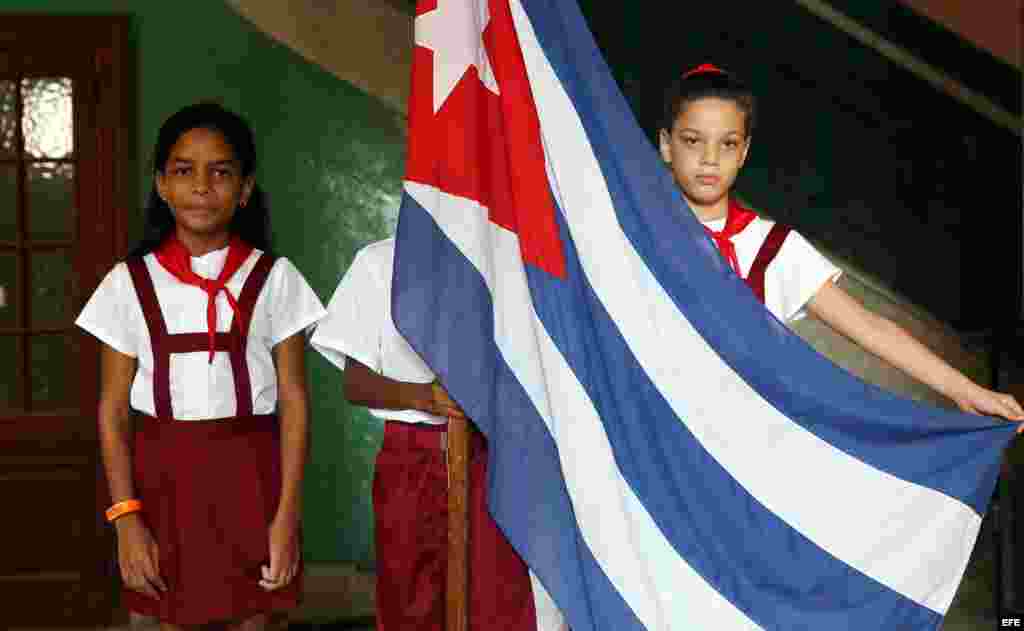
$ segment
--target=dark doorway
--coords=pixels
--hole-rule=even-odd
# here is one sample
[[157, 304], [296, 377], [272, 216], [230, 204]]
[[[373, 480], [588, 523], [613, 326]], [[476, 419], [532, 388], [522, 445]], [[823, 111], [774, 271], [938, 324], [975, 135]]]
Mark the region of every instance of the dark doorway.
[[100, 471], [96, 419], [99, 380], [98, 343], [72, 326], [75, 316], [104, 273], [126, 251], [125, 172], [126, 160], [125, 55], [128, 27], [127, 18], [2, 15], [0, 19], [0, 499], [6, 516], [0, 523], [4, 552], [0, 555], [1, 627], [101, 624], [112, 620], [115, 582], [110, 563], [113, 540], [101, 517], [107, 495]]

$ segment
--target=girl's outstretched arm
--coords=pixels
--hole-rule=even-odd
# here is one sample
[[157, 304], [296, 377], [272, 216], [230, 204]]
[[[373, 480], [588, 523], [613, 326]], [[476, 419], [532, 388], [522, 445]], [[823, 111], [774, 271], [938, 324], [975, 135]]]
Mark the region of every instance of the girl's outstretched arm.
[[289, 584], [297, 572], [300, 558], [299, 539], [302, 506], [301, 489], [309, 448], [309, 405], [304, 362], [305, 340], [303, 332], [298, 332], [277, 344], [273, 349], [278, 391], [278, 412], [281, 436], [281, 492], [278, 507], [269, 531], [270, 566], [263, 568], [261, 586], [268, 590], [279, 589]]
[[[102, 344], [101, 359], [101, 392], [98, 410], [99, 433], [103, 460], [111, 497], [114, 503], [136, 498], [132, 472], [132, 442], [133, 430], [130, 412], [130, 390], [136, 371], [137, 359], [119, 352], [106, 344]], [[119, 566], [126, 587], [155, 598], [168, 590], [160, 575], [158, 548], [142, 517], [143, 513], [135, 512], [123, 516], [114, 521], [117, 534]]]
[[[835, 330], [849, 338], [865, 349], [893, 365], [952, 400], [965, 412], [1003, 417], [1012, 421], [1024, 421], [1024, 409], [1011, 395], [991, 391], [975, 383], [950, 365], [895, 323], [866, 309], [856, 300], [832, 282], [827, 282], [808, 303], [809, 310]], [[1017, 431], [1024, 430], [1024, 424]]]

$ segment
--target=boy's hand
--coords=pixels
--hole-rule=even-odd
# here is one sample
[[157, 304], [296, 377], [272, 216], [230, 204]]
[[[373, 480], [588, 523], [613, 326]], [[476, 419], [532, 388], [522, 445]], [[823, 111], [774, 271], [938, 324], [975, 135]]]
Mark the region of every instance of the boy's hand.
[[[954, 401], [962, 411], [970, 413], [1003, 417], [1010, 421], [1024, 421], [1024, 409], [1012, 395], [992, 391], [972, 383], [961, 396], [954, 397]], [[1024, 432], [1024, 423], [1018, 429], [1018, 433]]]
[[432, 408], [430, 412], [438, 416], [464, 419], [466, 417], [464, 412], [455, 401], [451, 399], [449, 395], [439, 381], [435, 380], [431, 385], [432, 403], [431, 401]]
[[149, 530], [138, 514], [129, 514], [118, 519], [115, 524], [117, 534], [119, 563], [123, 581], [128, 589], [139, 592], [155, 599], [161, 599], [160, 592], [166, 592], [167, 588], [160, 574], [158, 547]]

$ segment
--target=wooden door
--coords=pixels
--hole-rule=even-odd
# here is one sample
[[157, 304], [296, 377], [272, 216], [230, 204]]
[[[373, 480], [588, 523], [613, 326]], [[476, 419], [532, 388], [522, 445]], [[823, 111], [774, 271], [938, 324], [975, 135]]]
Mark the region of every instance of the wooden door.
[[128, 21], [122, 18], [0, 15], [0, 504], [4, 517], [0, 522], [0, 628], [109, 623], [114, 612], [116, 577], [111, 563], [112, 535], [100, 515], [107, 502], [99, 456], [96, 416], [98, 393], [98, 343], [72, 325], [76, 315], [103, 275], [125, 251], [124, 157], [125, 153], [124, 63]]

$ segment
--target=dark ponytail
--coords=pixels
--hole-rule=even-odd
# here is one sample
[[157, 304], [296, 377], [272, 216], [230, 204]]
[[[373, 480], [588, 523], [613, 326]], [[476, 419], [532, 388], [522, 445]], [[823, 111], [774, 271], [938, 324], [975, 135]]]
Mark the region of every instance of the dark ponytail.
[[684, 73], [677, 77], [668, 87], [665, 92], [659, 129], [671, 132], [675, 122], [679, 115], [689, 103], [704, 98], [718, 98], [734, 102], [745, 115], [745, 133], [747, 137], [751, 136], [755, 127], [757, 110], [755, 97], [747, 85], [733, 74], [705, 64]]

